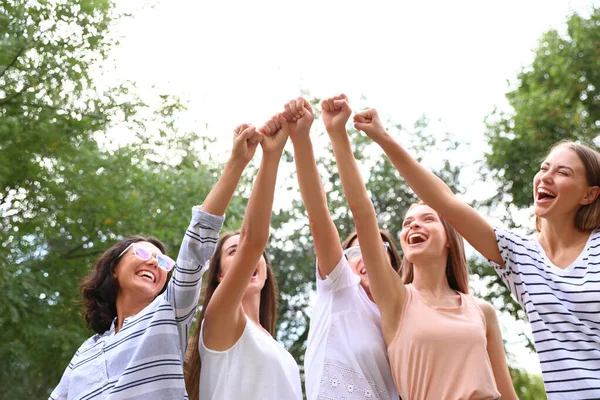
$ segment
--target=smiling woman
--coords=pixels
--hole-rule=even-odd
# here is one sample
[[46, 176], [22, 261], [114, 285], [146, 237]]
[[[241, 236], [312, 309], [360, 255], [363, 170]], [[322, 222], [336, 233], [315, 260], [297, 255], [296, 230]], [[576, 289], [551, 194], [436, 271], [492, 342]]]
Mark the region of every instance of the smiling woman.
[[176, 263], [167, 255], [164, 245], [157, 239], [151, 237], [133, 236], [123, 239], [108, 249], [96, 262], [92, 270], [81, 286], [85, 318], [89, 326], [96, 334], [83, 343], [72, 359], [59, 384], [50, 396], [52, 400], [107, 398], [120, 398], [152, 400], [187, 398], [183, 370], [183, 361], [188, 342], [189, 330], [197, 308], [203, 274], [208, 268], [208, 260], [213, 254], [224, 219], [223, 215], [233, 195], [244, 169], [253, 156], [260, 139], [253, 129], [235, 130], [232, 154], [215, 186], [205, 198], [203, 204], [192, 209], [192, 220], [185, 233]]
[[[123, 239], [106, 251], [96, 262], [93, 269], [81, 285], [85, 318], [89, 326], [96, 334], [82, 344], [75, 354], [57, 387], [49, 399], [94, 398], [118, 394], [128, 398], [135, 398], [141, 394], [147, 399], [184, 398], [185, 390], [183, 379], [183, 353], [186, 349], [188, 332], [195, 312], [200, 290], [200, 284], [208, 259], [212, 255], [224, 218], [212, 215], [196, 207], [193, 212], [193, 218], [184, 238], [179, 254], [177, 264], [165, 255], [165, 247], [159, 240], [151, 237], [134, 236]], [[211, 205], [206, 202], [202, 209], [211, 210]], [[173, 271], [173, 276], [169, 279], [169, 270]]]
[[416, 194], [440, 214], [479, 252], [490, 262], [527, 314], [541, 366], [547, 395], [550, 400], [566, 400], [600, 398], [600, 278], [600, 195], [600, 153], [590, 147], [575, 142], [560, 142], [551, 149], [534, 178], [533, 209], [536, 219], [537, 236], [530, 237], [508, 230], [491, 226], [477, 211], [456, 197], [444, 182], [419, 164], [383, 127], [374, 109], [355, 115], [355, 128], [362, 130], [382, 148]]
[[[377, 305], [380, 322], [380, 335], [385, 343], [394, 384], [402, 398], [427, 400], [448, 399], [516, 399], [506, 362], [500, 330], [494, 308], [468, 294], [468, 269], [461, 238], [433, 209], [423, 204], [412, 206], [406, 214], [400, 238], [404, 256], [401, 269], [403, 280], [397, 273], [386, 247], [381, 245], [381, 236], [374, 207], [361, 176], [346, 130], [346, 122], [352, 112], [344, 94], [323, 101], [324, 116], [328, 113], [340, 116], [338, 126], [326, 127], [332, 145], [341, 182], [357, 231], [362, 260], [368, 276], [370, 294]], [[355, 114], [356, 127], [364, 130], [364, 113]]]
[[[133, 264], [131, 268], [136, 268], [135, 264], [139, 264], [140, 271], [145, 271], [153, 276], [158, 276], [160, 280], [152, 279], [154, 285], [148, 285], [141, 279], [147, 279], [140, 276], [135, 277], [141, 290], [148, 292], [148, 296], [154, 298], [166, 289], [166, 271], [162, 272], [154, 265], [150, 265], [143, 270], [144, 264], [134, 258], [133, 262], [119, 262], [123, 254], [131, 248], [137, 249], [136, 243], [154, 247], [161, 255], [166, 252], [164, 244], [154, 237], [131, 236], [122, 240], [109, 249], [97, 260], [93, 270], [81, 284], [82, 300], [84, 308], [83, 315], [90, 329], [99, 334], [104, 333], [111, 325], [117, 314], [117, 304], [124, 294], [133, 291], [139, 291], [127, 284], [124, 271], [127, 267], [122, 265]], [[116, 330], [118, 331], [122, 325], [124, 319], [117, 319]], [[154, 293], [154, 288], [160, 285], [159, 293]], [[133, 277], [129, 277], [129, 282], [133, 281]], [[146, 259], [151, 261], [151, 256]], [[137, 274], [134, 269], [133, 274]], [[127, 254], [126, 258], [130, 258]]]

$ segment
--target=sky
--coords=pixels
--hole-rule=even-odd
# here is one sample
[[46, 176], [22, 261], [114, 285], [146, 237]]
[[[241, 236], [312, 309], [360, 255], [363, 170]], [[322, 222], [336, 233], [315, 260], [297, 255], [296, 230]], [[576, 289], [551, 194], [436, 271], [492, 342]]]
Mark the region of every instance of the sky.
[[[422, 115], [441, 122], [443, 129], [470, 143], [469, 150], [456, 156], [465, 162], [475, 162], [485, 149], [484, 118], [497, 107], [508, 110], [504, 96], [520, 70], [533, 60], [533, 51], [544, 32], [552, 28], [564, 31], [566, 18], [572, 11], [587, 15], [594, 2], [581, 0], [425, 1], [313, 1], [218, 1], [164, 0], [154, 2], [152, 7], [139, 8], [140, 2], [119, 0], [118, 7], [134, 15], [117, 26], [121, 44], [110, 56], [115, 67], [107, 70], [102, 78], [107, 82], [135, 81], [143, 98], [159, 92], [179, 95], [189, 108], [180, 118], [181, 127], [217, 138], [225, 146], [229, 146], [232, 129], [241, 122], [260, 124], [303, 91], [320, 98], [346, 93], [354, 110], [376, 107], [384, 118], [409, 127]], [[526, 324], [513, 324], [504, 317], [500, 321], [509, 327], [503, 331], [510, 350], [519, 354], [516, 364], [534, 372], [540, 371], [536, 356], [525, 352], [518, 332], [528, 329]], [[473, 198], [486, 195], [478, 191], [466, 194]]]

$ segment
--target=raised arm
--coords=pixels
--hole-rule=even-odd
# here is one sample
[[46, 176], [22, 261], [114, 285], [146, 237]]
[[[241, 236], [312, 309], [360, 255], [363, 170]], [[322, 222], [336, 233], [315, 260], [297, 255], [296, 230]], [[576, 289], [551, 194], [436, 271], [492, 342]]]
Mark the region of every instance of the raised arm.
[[256, 128], [247, 124], [243, 124], [236, 127], [234, 131], [234, 137], [232, 153], [222, 172], [221, 176], [216, 184], [206, 197], [201, 207], [202, 211], [211, 214], [219, 216], [224, 215], [227, 208], [245, 168], [254, 155], [257, 147], [262, 139], [262, 135], [256, 131]]
[[237, 127], [234, 131], [234, 137], [232, 153], [218, 181], [206, 198], [202, 206], [193, 208], [191, 223], [187, 229], [178, 254], [175, 270], [165, 293], [166, 298], [172, 305], [175, 311], [181, 346], [182, 353], [185, 354], [188, 342], [188, 335], [197, 307], [200, 294], [202, 277], [209, 265], [208, 261], [214, 251], [224, 219], [223, 215], [230, 202], [244, 169], [253, 156], [262, 137], [254, 127], [245, 124]]
[[297, 177], [302, 197], [308, 216], [310, 227], [314, 242], [318, 263], [318, 271], [321, 279], [325, 279], [332, 271], [342, 257], [339, 235], [330, 215], [324, 188], [317, 168], [310, 136], [310, 129], [314, 118], [312, 108], [304, 98], [300, 97], [285, 104], [284, 116], [288, 119], [290, 138], [293, 144]]
[[246, 322], [244, 312], [241, 304], [251, 277], [268, 241], [275, 185], [279, 162], [288, 136], [287, 121], [279, 114], [270, 119], [260, 130], [263, 137], [261, 143], [263, 151], [263, 157], [246, 210], [241, 230], [238, 247], [230, 267], [215, 291], [205, 311], [203, 339], [208, 347], [215, 350], [224, 350], [230, 348], [238, 338]]
[[354, 116], [354, 124], [355, 128], [364, 132], [383, 149], [393, 164], [420, 199], [437, 211], [482, 255], [500, 265], [505, 265], [498, 249], [495, 233], [491, 225], [475, 210], [464, 202], [458, 199], [443, 181], [421, 165], [386, 131], [374, 109], [370, 109], [359, 113]]
[[337, 165], [343, 189], [356, 226], [361, 251], [369, 279], [371, 293], [382, 315], [382, 326], [385, 342], [390, 343], [396, 330], [403, 301], [405, 297], [405, 289], [401, 279], [390, 265], [381, 239], [375, 210], [368, 194], [352, 151], [351, 145], [346, 130], [345, 125], [351, 113], [351, 109], [344, 94], [322, 101], [323, 119], [332, 144]]

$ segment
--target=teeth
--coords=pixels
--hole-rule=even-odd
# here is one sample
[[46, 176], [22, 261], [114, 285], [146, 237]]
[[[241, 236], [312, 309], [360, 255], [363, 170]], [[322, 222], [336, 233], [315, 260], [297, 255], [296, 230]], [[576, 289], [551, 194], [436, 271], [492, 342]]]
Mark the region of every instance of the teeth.
[[425, 241], [426, 239], [427, 238], [423, 235], [419, 233], [415, 233], [415, 234], [409, 236], [408, 239], [408, 243], [410, 244], [414, 244], [417, 239], [421, 239], [421, 241]]
[[154, 275], [149, 272], [145, 271], [140, 271], [142, 272], [138, 273], [138, 276], [143, 277], [148, 277], [153, 282], [155, 282], [155, 278]]
[[537, 194], [546, 194], [553, 197], [555, 197], [557, 196], [553, 193], [543, 188], [538, 188], [537, 192], [539, 193]]

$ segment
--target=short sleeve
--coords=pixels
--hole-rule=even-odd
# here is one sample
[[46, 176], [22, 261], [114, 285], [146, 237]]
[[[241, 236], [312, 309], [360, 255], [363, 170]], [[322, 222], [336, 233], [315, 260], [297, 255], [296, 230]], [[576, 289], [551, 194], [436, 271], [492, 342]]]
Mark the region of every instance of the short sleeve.
[[325, 279], [320, 279], [318, 271], [318, 264], [316, 269], [317, 287], [317, 293], [334, 292], [348, 287], [355, 286], [360, 284], [360, 278], [352, 270], [345, 256], [343, 254], [341, 258], [329, 275], [327, 275]]
[[530, 264], [539, 258], [539, 252], [536, 248], [535, 243], [532, 239], [504, 229], [495, 227], [495, 231], [498, 249], [504, 262], [504, 266], [498, 264], [493, 261], [487, 260], [493, 268], [514, 295], [521, 299], [523, 288], [517, 291], [517, 287], [522, 287], [521, 276], [521, 266], [524, 264]]

